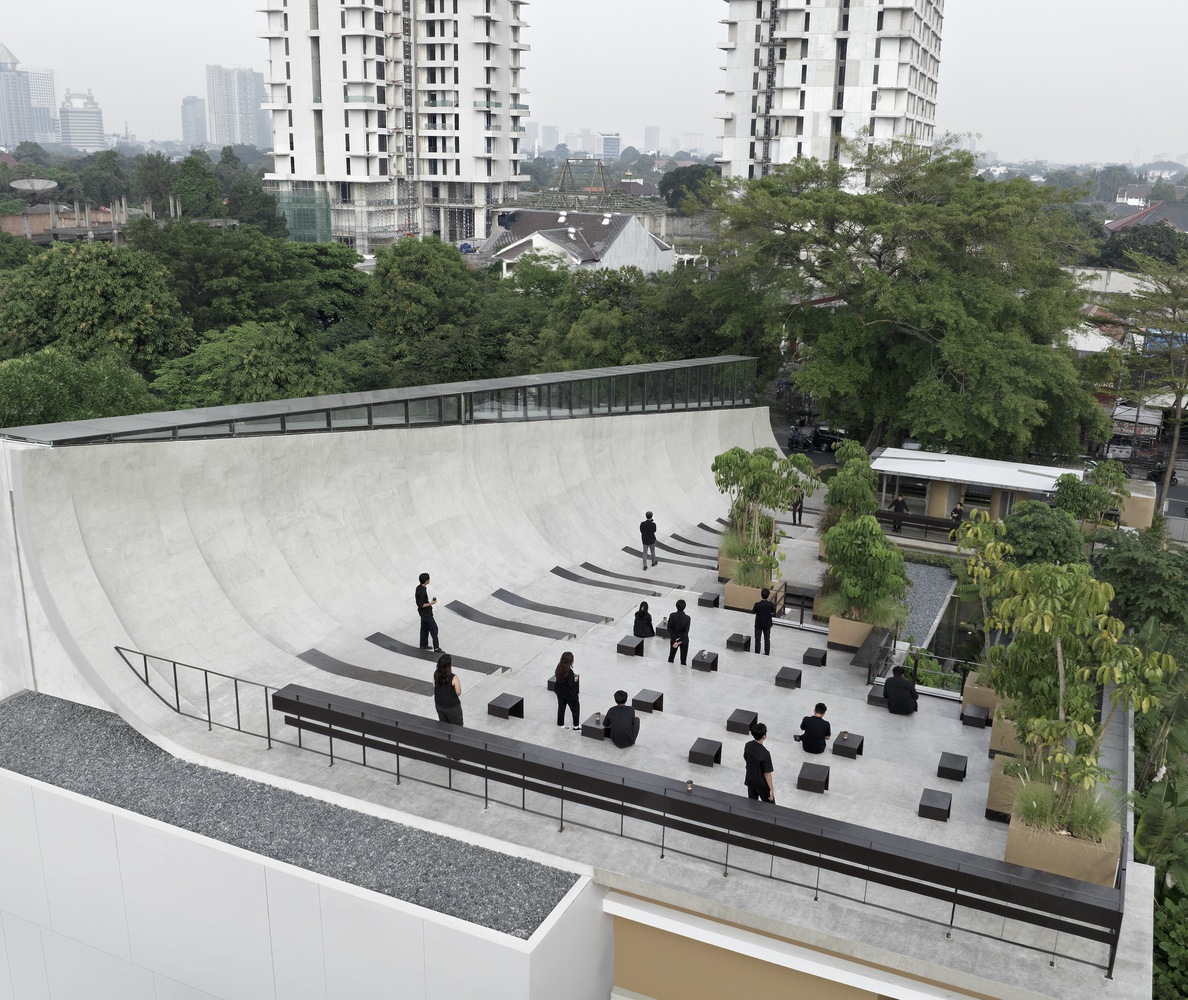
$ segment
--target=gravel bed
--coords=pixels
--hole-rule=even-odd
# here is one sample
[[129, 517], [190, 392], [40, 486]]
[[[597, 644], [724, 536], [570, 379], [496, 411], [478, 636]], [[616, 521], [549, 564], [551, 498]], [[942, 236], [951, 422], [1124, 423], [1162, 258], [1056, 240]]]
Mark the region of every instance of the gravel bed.
[[906, 566], [907, 574], [913, 584], [908, 593], [909, 616], [901, 634], [904, 639], [911, 636], [918, 647], [927, 646], [948, 604], [949, 597], [956, 584], [947, 568], [907, 562]]
[[286, 863], [521, 938], [528, 938], [577, 881], [575, 874], [392, 822], [274, 787], [176, 759], [145, 739], [115, 714], [28, 691], [0, 704], [0, 767], [211, 838]]

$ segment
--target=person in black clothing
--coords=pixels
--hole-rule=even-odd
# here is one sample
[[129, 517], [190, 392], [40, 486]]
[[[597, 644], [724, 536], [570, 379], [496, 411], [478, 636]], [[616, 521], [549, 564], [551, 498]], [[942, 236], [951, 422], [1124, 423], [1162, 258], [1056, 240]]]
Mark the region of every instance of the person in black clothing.
[[423, 650], [429, 649], [428, 640], [432, 637], [432, 651], [440, 652], [438, 629], [433, 612], [433, 608], [437, 602], [436, 598], [430, 599], [427, 590], [430, 579], [429, 573], [421, 573], [419, 577], [419, 584], [415, 591], [415, 601], [420, 619], [420, 627], [419, 648]]
[[648, 567], [648, 559], [650, 551], [652, 567], [657, 565], [656, 552], [655, 548], [657, 527], [653, 519], [652, 511], [647, 511], [645, 520], [641, 522], [639, 528], [641, 537], [643, 561], [643, 568], [645, 572]]
[[804, 495], [802, 491], [790, 507], [790, 512], [792, 516], [792, 523], [795, 525], [802, 525], [804, 506]]
[[[891, 511], [902, 514], [910, 513], [910, 510], [902, 494], [898, 494], [890, 506]], [[894, 519], [892, 523], [892, 531], [895, 533], [901, 533], [902, 523], [899, 519]]]
[[558, 703], [557, 718], [557, 727], [563, 727], [566, 706], [571, 710], [572, 730], [580, 730], [579, 715], [579, 677], [573, 670], [574, 657], [570, 651], [564, 651], [555, 670], [554, 688]]
[[814, 710], [814, 714], [803, 718], [800, 726], [802, 734], [794, 738], [801, 742], [804, 751], [810, 753], [817, 754], [825, 752], [827, 742], [831, 737], [831, 726], [823, 717], [827, 710], [825, 703], [816, 703]]
[[911, 715], [918, 710], [918, 695], [914, 682], [906, 676], [903, 666], [895, 666], [892, 671], [892, 676], [884, 682], [884, 695], [888, 703], [888, 709], [891, 714]]
[[603, 718], [604, 730], [616, 747], [625, 748], [635, 744], [640, 728], [640, 722], [633, 707], [627, 705], [628, 693], [624, 690], [617, 690], [614, 696], [616, 704], [605, 713]]
[[760, 654], [760, 640], [763, 639], [765, 644], [765, 655], [770, 655], [770, 635], [773, 618], [777, 610], [775, 604], [769, 600], [770, 590], [766, 587], [761, 590], [761, 600], [753, 605], [753, 613], [755, 617], [754, 626], [755, 635], [754, 640], [754, 653]]
[[958, 502], [955, 507], [951, 510], [950, 517], [953, 527], [956, 528], [960, 523], [964, 512], [963, 503]]
[[655, 630], [652, 623], [652, 618], [648, 609], [648, 602], [645, 601], [640, 604], [639, 608], [635, 614], [633, 630], [633, 636], [638, 637], [647, 638], [656, 636]]
[[746, 744], [743, 755], [746, 768], [745, 781], [749, 798], [775, 803], [772, 775], [773, 769], [771, 755], [764, 745], [768, 729], [763, 723], [756, 723], [751, 729], [752, 741]]
[[462, 691], [460, 681], [452, 671], [452, 657], [448, 654], [443, 654], [438, 660], [433, 682], [435, 707], [439, 721], [459, 726], [463, 725], [463, 714], [460, 698]]
[[668, 626], [670, 638], [670, 651], [668, 659], [669, 664], [673, 662], [679, 649], [681, 665], [686, 665], [689, 641], [690, 618], [685, 612], [686, 602], [681, 599], [676, 602], [676, 610], [668, 619]]

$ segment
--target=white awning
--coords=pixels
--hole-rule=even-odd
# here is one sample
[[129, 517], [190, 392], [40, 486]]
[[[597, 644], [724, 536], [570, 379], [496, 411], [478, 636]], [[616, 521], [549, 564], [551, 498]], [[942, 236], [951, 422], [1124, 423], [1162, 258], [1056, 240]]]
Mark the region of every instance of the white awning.
[[1025, 492], [1053, 492], [1059, 476], [1071, 473], [1083, 478], [1083, 469], [1046, 466], [990, 460], [965, 456], [887, 448], [872, 461], [872, 467], [880, 473], [914, 479], [933, 480]]

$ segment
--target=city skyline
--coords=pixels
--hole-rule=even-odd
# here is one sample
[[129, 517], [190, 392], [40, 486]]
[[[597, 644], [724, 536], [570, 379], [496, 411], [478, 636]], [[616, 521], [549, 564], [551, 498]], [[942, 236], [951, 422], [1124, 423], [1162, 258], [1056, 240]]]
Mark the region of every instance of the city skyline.
[[[1166, 67], [1174, 65], [1176, 40], [1188, 31], [1188, 9], [1149, 0], [1135, 0], [1127, 12], [1136, 23], [1160, 24], [1158, 33], [1114, 30], [1116, 7], [1110, 0], [1054, 0], [1039, 6], [1020, 0], [1002, 0], [991, 9], [984, 5], [950, 4], [945, 16], [937, 112], [938, 130], [978, 134], [978, 148], [996, 150], [1004, 160], [1045, 159], [1055, 162], [1146, 162], [1160, 154], [1179, 155], [1177, 131], [1185, 100], [1172, 85]], [[622, 147], [644, 145], [644, 127], [659, 124], [664, 146], [687, 134], [703, 134], [705, 148], [719, 148], [723, 53], [725, 5], [719, 0], [653, 0], [646, 4], [604, 0], [596, 23], [584, 24], [576, 37], [573, 7], [538, 2], [529, 9], [525, 75], [535, 122], [558, 126], [562, 136], [583, 129], [622, 133]], [[159, 8], [145, 0], [112, 0], [101, 9], [82, 0], [60, 0], [60, 23], [72, 25], [67, 41], [50, 31], [32, 4], [6, 11], [1, 40], [27, 69], [54, 69], [59, 103], [66, 91], [94, 93], [110, 133], [129, 133], [144, 141], [178, 140], [182, 97], [204, 94], [206, 64], [267, 70], [263, 15], [241, 0], [207, 0], [201, 17], [188, 20], [184, 34], [161, 31]], [[70, 40], [87, 39], [75, 50]]]

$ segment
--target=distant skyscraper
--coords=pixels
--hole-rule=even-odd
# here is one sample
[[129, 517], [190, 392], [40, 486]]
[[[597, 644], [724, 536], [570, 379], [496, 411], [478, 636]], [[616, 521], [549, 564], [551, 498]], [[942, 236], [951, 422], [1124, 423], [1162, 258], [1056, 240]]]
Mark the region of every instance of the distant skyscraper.
[[59, 141], [58, 107], [54, 74], [53, 69], [30, 69], [26, 71], [28, 77], [32, 115], [33, 139], [39, 143], [55, 143]]
[[74, 93], [67, 90], [60, 112], [62, 143], [81, 152], [95, 152], [103, 150], [105, 146], [102, 112], [89, 89], [86, 94]]
[[182, 142], [187, 150], [197, 147], [204, 147], [207, 143], [206, 110], [206, 101], [196, 96], [188, 96], [183, 98], [181, 109], [182, 133]]
[[944, 0], [885, 3], [881, 0], [844, 0], [838, 5], [812, 7], [789, 0], [728, 0], [726, 70], [722, 166], [726, 177], [765, 176], [774, 166], [804, 155], [822, 160], [842, 158], [841, 139], [868, 131], [875, 139], [908, 138], [930, 145], [933, 138]]
[[521, 75], [523, 8], [520, 0], [350, 0], [311, 0], [307, 3], [264, 0], [271, 73], [269, 84], [275, 161], [264, 183], [276, 194], [294, 240], [339, 240], [363, 252], [411, 233], [437, 234], [450, 242], [487, 237], [499, 207], [516, 200], [529, 107]]
[[660, 146], [660, 127], [655, 125], [645, 126], [644, 135], [644, 143], [645, 151], [653, 152], [658, 150]]
[[558, 126], [552, 125], [543, 125], [541, 131], [541, 145], [542, 149], [549, 150], [553, 149], [559, 144], [559, 131]]
[[617, 132], [615, 133], [600, 133], [601, 149], [601, 155], [603, 160], [608, 161], [619, 160], [622, 151], [621, 142], [621, 134]]
[[32, 141], [34, 137], [33, 114], [28, 74], [17, 69], [19, 61], [6, 47], [0, 44], [0, 146], [12, 149], [24, 141]]
[[[228, 68], [209, 64], [206, 68], [207, 86], [206, 115], [208, 140], [214, 146], [242, 144], [256, 146], [260, 141], [259, 112], [266, 96], [262, 74], [247, 68]], [[266, 141], [265, 148], [271, 147], [271, 141]]]

